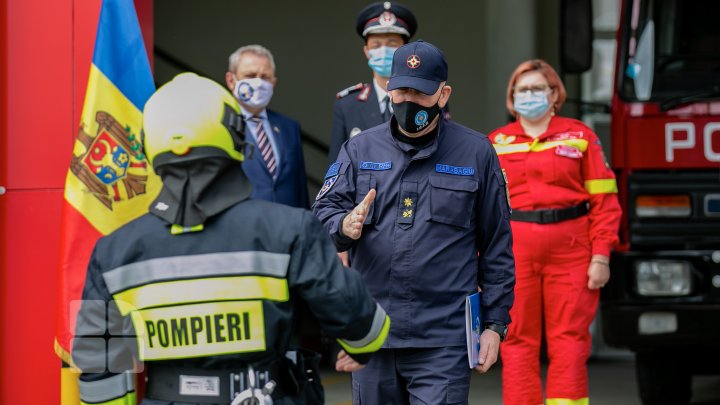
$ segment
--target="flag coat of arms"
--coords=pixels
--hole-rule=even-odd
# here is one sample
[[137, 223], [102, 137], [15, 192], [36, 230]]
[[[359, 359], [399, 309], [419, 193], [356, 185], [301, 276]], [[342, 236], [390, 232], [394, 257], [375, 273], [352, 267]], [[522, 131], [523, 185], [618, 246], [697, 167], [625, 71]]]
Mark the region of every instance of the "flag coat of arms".
[[77, 312], [79, 308], [88, 262], [97, 239], [108, 234], [128, 222], [146, 213], [149, 206], [160, 190], [161, 182], [147, 162], [141, 143], [142, 113], [145, 103], [154, 91], [154, 84], [135, 9], [132, 0], [103, 0], [99, 20], [93, 56], [81, 119], [66, 180], [61, 227], [60, 277], [58, 315], [55, 345], [56, 353], [68, 364], [72, 364], [70, 353]]

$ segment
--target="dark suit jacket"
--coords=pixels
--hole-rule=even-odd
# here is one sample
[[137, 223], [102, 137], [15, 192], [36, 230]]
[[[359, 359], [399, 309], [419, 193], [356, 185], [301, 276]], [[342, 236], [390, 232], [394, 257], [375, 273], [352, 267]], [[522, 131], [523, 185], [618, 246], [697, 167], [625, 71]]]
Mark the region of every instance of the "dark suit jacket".
[[250, 134], [251, 129], [247, 129], [246, 140], [253, 145], [252, 157], [246, 159], [242, 166], [245, 173], [249, 178], [253, 186], [252, 197], [296, 207], [309, 208], [307, 185], [301, 139], [301, 133], [299, 123], [272, 110], [267, 110], [268, 119], [272, 127], [274, 140], [277, 146], [280, 156], [277, 177], [274, 182], [255, 143], [254, 134]]

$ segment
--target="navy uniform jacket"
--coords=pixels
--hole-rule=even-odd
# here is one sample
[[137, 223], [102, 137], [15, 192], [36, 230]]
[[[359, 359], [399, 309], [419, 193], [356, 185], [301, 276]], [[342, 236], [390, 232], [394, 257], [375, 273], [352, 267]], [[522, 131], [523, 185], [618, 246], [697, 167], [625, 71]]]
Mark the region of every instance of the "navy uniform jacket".
[[[206, 221], [203, 231], [171, 236], [169, 225], [154, 215], [144, 215], [98, 241], [89, 263], [73, 348], [73, 361], [82, 370], [80, 395], [84, 402], [110, 404], [122, 394], [132, 395], [131, 388], [120, 372], [133, 368], [133, 358], [139, 357], [150, 370], [155, 365], [196, 369], [240, 369], [250, 362], [258, 369], [284, 355], [290, 343], [297, 300], [304, 300], [329, 336], [341, 339], [341, 344], [351, 355], [356, 347], [360, 353], [372, 340], [378, 348], [387, 332], [384, 324], [389, 323], [382, 308], [374, 302], [356, 271], [344, 268], [337, 258], [336, 250], [313, 215], [308, 211], [250, 198]], [[138, 355], [138, 339], [121, 336], [139, 336], [142, 352]]]
[[242, 166], [244, 171], [250, 180], [253, 188], [252, 197], [291, 206], [303, 208], [309, 208], [308, 201], [307, 182], [302, 147], [300, 126], [297, 122], [283, 115], [267, 109], [268, 119], [272, 127], [274, 139], [280, 154], [277, 179], [273, 180], [259, 152], [254, 136], [246, 136], [247, 141], [253, 144], [253, 154], [249, 159], [246, 153], [246, 160]]
[[[514, 299], [514, 263], [506, 183], [493, 147], [485, 136], [451, 121], [440, 120], [438, 137], [427, 147], [418, 151], [408, 144], [400, 142], [391, 135], [390, 125], [397, 125], [394, 117], [390, 122], [370, 129], [351, 139], [342, 147], [337, 160], [329, 169], [324, 186], [316, 199], [314, 211], [333, 239], [339, 251], [350, 249], [351, 263], [361, 274], [370, 291], [394, 321], [385, 347], [435, 347], [465, 344], [464, 298], [481, 286], [483, 321], [509, 322], [509, 311]], [[338, 233], [344, 216], [363, 200], [372, 187], [377, 193], [359, 240], [354, 241]]]
[[338, 93], [334, 106], [334, 112], [329, 153], [329, 159], [331, 163], [334, 162], [343, 143], [352, 137], [365, 130], [381, 124], [384, 122], [373, 83], [353, 86]]

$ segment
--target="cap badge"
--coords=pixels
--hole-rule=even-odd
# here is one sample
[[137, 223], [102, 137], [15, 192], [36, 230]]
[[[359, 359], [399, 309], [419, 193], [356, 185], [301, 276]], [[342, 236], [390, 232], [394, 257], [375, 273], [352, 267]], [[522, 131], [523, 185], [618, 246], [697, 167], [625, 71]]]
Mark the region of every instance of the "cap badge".
[[425, 110], [420, 110], [416, 115], [414, 119], [416, 125], [420, 128], [424, 127], [426, 123], [428, 118], [428, 114]]
[[254, 92], [254, 90], [250, 84], [246, 82], [241, 82], [238, 87], [237, 90], [237, 96], [241, 101], [245, 102], [249, 101], [252, 97]]
[[385, 10], [390, 10], [391, 8], [391, 3], [389, 1], [385, 1], [387, 2], [384, 2], [383, 6]]
[[414, 69], [418, 68], [420, 66], [421, 62], [420, 58], [417, 55], [413, 54], [407, 58], [406, 63], [409, 68]]
[[394, 26], [397, 20], [395, 15], [390, 11], [385, 11], [380, 15], [379, 20], [379, 24], [382, 26]]

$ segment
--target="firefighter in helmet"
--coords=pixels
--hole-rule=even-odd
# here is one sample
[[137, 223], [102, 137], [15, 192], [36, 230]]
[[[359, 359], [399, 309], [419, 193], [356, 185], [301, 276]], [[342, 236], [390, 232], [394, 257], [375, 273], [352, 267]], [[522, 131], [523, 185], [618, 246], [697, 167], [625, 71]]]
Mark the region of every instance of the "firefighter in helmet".
[[83, 404], [135, 404], [136, 398], [133, 373], [142, 368], [147, 370], [147, 384], [142, 404], [188, 403], [193, 404], [281, 404], [322, 402], [322, 392], [311, 357], [289, 347], [297, 301], [305, 301], [328, 335], [337, 338], [343, 348], [335, 367], [344, 371], [357, 371], [384, 342], [391, 322], [385, 312], [370, 296], [357, 272], [343, 268], [329, 239], [310, 212], [248, 197], [252, 187], [240, 168], [245, 152], [243, 124], [236, 100], [222, 86], [210, 80], [186, 72], [164, 85], [148, 101], [144, 110], [144, 144], [147, 158], [163, 181], [163, 189], [146, 214], [98, 241], [90, 260], [73, 345], [73, 361], [81, 371], [79, 390]]

